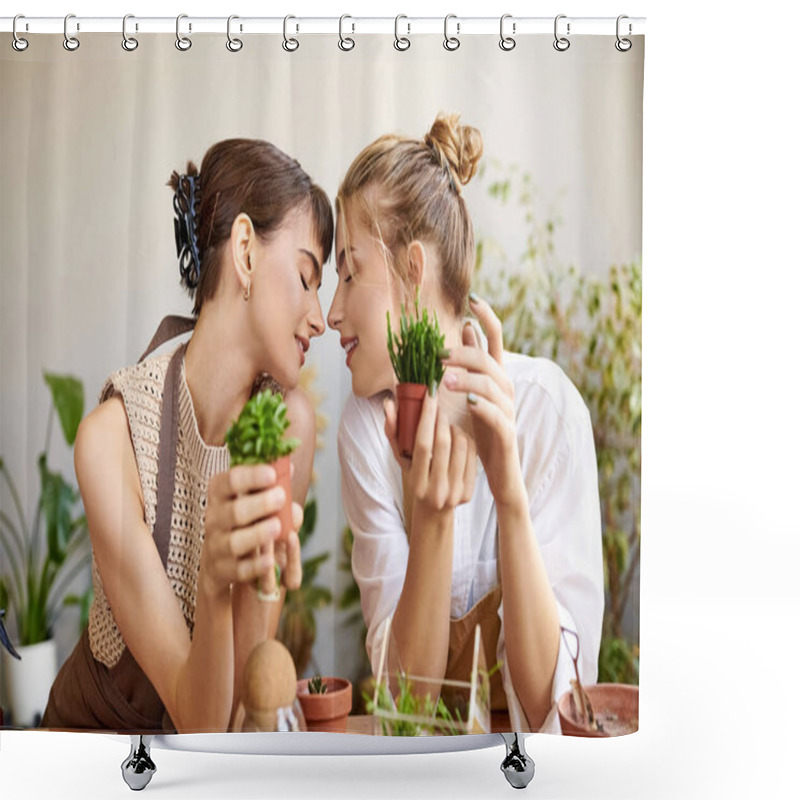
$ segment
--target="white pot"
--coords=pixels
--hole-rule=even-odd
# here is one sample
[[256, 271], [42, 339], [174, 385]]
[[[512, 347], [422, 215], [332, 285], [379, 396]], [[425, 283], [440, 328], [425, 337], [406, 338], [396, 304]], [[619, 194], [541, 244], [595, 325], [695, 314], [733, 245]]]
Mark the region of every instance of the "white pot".
[[57, 657], [55, 640], [52, 639], [29, 646], [19, 646], [15, 647], [22, 660], [16, 660], [2, 647], [2, 663], [5, 682], [5, 696], [10, 708], [13, 727], [31, 727], [39, 721], [44, 712], [48, 699], [50, 690], [57, 673]]

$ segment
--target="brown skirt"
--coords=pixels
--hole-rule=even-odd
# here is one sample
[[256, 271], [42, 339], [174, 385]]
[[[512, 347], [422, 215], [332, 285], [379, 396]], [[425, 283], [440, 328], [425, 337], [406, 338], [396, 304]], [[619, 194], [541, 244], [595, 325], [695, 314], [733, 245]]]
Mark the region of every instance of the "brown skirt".
[[42, 721], [42, 727], [55, 729], [109, 731], [121, 733], [175, 733], [174, 727], [158, 694], [127, 648], [116, 665], [110, 668], [97, 661], [91, 653], [88, 630], [84, 630], [80, 640], [58, 674], [52, 687]]

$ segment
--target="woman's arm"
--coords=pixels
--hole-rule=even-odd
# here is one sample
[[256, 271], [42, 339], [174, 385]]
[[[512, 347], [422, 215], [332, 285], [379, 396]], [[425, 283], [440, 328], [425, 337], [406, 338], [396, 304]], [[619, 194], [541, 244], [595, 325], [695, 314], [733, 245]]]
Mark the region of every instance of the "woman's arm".
[[[278, 560], [283, 561], [282, 568], [288, 570], [283, 577], [296, 589], [301, 580], [300, 549], [297, 531], [302, 523], [302, 512], [311, 480], [316, 442], [316, 418], [314, 408], [307, 396], [299, 388], [286, 393], [287, 419], [291, 421], [286, 435], [300, 439], [300, 446], [292, 453], [292, 497], [287, 500], [295, 503], [295, 527], [287, 541], [285, 554], [275, 553]], [[239, 584], [233, 588], [234, 661], [234, 686], [233, 715], [238, 707], [242, 675], [248, 658], [253, 648], [261, 641], [275, 637], [286, 591], [285, 586], [281, 588], [281, 602], [260, 602], [253, 584]]]
[[487, 304], [471, 298], [471, 305], [487, 333], [489, 353], [480, 350], [474, 331], [468, 326], [463, 330], [466, 347], [456, 348], [446, 363], [466, 368], [467, 372], [448, 371], [444, 380], [449, 389], [467, 393], [476, 443], [495, 502], [498, 523], [499, 573], [502, 586], [506, 658], [515, 690], [532, 730], [538, 729], [544, 721], [552, 705], [552, 687], [559, 649], [559, 616], [557, 602], [549, 581], [530, 516], [528, 496], [520, 465], [513, 387], [502, 366], [502, 328], [499, 320]]
[[[74, 449], [75, 469], [84, 504], [95, 558], [113, 615], [128, 648], [157, 691], [178, 731], [226, 731], [231, 709], [233, 681], [233, 634], [230, 583], [252, 580], [267, 570], [266, 564], [243, 556], [260, 543], [265, 546], [275, 534], [268, 525], [250, 526], [236, 532], [224, 517], [235, 512], [243, 522], [276, 511], [275, 497], [265, 490], [250, 495], [250, 507], [228, 505], [209, 498], [207, 513], [215, 517], [210, 535], [208, 518], [198, 581], [194, 633], [192, 640], [145, 520], [143, 498], [124, 405], [118, 395], [104, 402], [81, 422]], [[268, 483], [266, 472], [241, 468], [233, 478], [240, 488], [263, 489]]]
[[420, 420], [411, 464], [401, 457], [396, 440], [396, 409], [393, 401], [387, 401], [384, 406], [386, 416], [385, 431], [397, 460], [403, 468], [403, 490], [409, 546], [408, 559], [403, 586], [392, 620], [393, 647], [388, 650], [388, 664], [391, 675], [400, 667], [407, 673], [429, 677], [431, 692], [445, 676], [448, 655], [454, 539], [454, 508], [469, 500], [474, 489], [476, 460], [474, 443], [460, 428], [450, 425], [446, 413], [432, 397], [426, 395]]

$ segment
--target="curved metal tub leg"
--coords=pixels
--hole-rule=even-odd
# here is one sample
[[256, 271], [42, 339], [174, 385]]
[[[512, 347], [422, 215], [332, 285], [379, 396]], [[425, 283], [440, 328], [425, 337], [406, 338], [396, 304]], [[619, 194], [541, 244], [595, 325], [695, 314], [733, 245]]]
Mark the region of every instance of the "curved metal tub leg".
[[505, 744], [507, 754], [500, 767], [510, 785], [518, 789], [524, 789], [534, 777], [535, 769], [535, 764], [525, 750], [523, 737], [516, 733], [501, 733]]
[[156, 766], [150, 756], [150, 745], [153, 739], [153, 735], [131, 735], [131, 747], [130, 754], [121, 765], [122, 775], [127, 785], [134, 791], [140, 791], [147, 786], [156, 770]]

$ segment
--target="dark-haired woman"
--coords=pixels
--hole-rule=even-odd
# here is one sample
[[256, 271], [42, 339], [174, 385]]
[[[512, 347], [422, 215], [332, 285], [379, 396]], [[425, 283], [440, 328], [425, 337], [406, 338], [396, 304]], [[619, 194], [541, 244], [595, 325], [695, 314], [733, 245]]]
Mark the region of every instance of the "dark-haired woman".
[[[167, 318], [148, 349], [193, 326], [189, 343], [114, 373], [103, 387], [100, 404], [81, 423], [75, 445], [75, 466], [92, 540], [94, 597], [89, 625], [55, 681], [43, 720], [44, 727], [130, 731], [218, 732], [228, 730], [238, 701], [241, 673], [254, 643], [275, 636], [284, 589], [300, 586], [301, 570], [297, 533], [311, 473], [316, 434], [313, 407], [296, 386], [310, 339], [323, 333], [324, 322], [318, 298], [322, 267], [330, 252], [334, 225], [329, 200], [294, 160], [264, 140], [231, 139], [214, 144], [205, 154], [200, 171], [190, 162], [184, 175], [171, 175], [182, 280], [194, 300], [194, 321]], [[285, 393], [291, 434], [303, 442], [293, 455], [292, 498], [286, 498], [270, 465], [230, 467], [223, 436], [250, 396], [268, 382]], [[275, 572], [275, 560], [281, 568], [281, 587], [267, 603], [255, 585]], [[294, 531], [282, 533], [276, 512], [293, 499]]]

